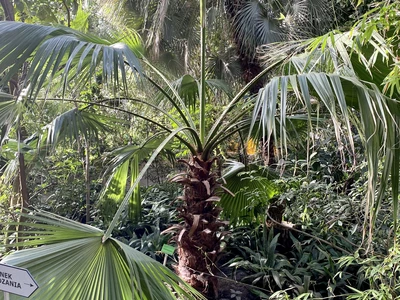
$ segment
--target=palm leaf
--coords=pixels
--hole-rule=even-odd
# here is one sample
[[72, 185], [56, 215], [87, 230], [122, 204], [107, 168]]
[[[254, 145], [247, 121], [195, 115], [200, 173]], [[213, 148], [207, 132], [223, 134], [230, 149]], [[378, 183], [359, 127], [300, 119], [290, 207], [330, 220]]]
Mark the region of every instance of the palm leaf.
[[112, 88], [119, 87], [120, 77], [125, 88], [127, 77], [125, 72], [126, 62], [133, 74], [141, 73], [141, 68], [138, 60], [133, 52], [125, 44], [106, 40], [65, 27], [54, 27], [12, 22], [0, 22], [0, 69], [7, 71], [0, 84], [8, 82], [19, 70], [25, 61], [30, 61], [30, 67], [26, 79], [31, 88], [29, 92], [30, 97], [36, 98], [39, 91], [45, 84], [49, 85], [54, 77], [60, 76], [63, 92], [67, 89], [70, 82], [74, 81], [75, 85], [82, 85], [95, 76], [98, 69], [102, 70], [102, 77]]
[[307, 38], [312, 36], [324, 34], [326, 31], [331, 29], [335, 26], [334, 23], [335, 12], [331, 2], [326, 0], [297, 0], [293, 1], [286, 1], [283, 12], [284, 16], [284, 23], [285, 29], [291, 40], [302, 38]]
[[242, 8], [238, 12], [235, 16], [233, 22], [235, 35], [238, 40], [241, 41], [241, 53], [246, 53], [249, 58], [254, 57], [255, 51], [256, 48], [261, 45], [281, 41], [285, 39], [280, 28], [280, 24], [279, 23], [273, 14], [272, 9], [269, 5], [263, 6], [258, 0], [253, 0], [249, 1], [246, 1]]
[[0, 145], [2, 144], [5, 139], [7, 139], [9, 131], [21, 106], [19, 102], [11, 99], [13, 98], [10, 94], [0, 93], [0, 128], [4, 126], [4, 130], [1, 130], [0, 141]]
[[4, 100], [8, 101], [6, 100], [12, 100], [14, 97], [11, 95], [7, 93], [1, 92], [0, 90], [0, 100], [4, 101]]
[[[2, 259], [2, 263], [27, 268], [33, 276], [40, 287], [30, 298], [33, 299], [176, 299], [175, 293], [191, 299], [202, 299], [201, 295], [186, 285], [172, 272], [147, 256], [117, 240], [111, 238], [103, 242], [101, 238], [104, 232], [94, 227], [78, 223], [46, 212], [36, 212], [32, 214], [22, 216], [35, 223], [25, 222], [16, 224], [26, 226], [27, 230], [24, 233], [24, 242], [12, 244], [9, 246], [24, 245], [40, 245], [37, 247], [14, 252]], [[10, 295], [10, 299], [18, 299], [18, 296]], [[2, 293], [0, 299], [4, 299]], [[9, 235], [10, 239], [14, 235]]]
[[[83, 109], [73, 108], [56, 117], [52, 122], [43, 127], [43, 133], [40, 137], [41, 143], [38, 144], [39, 148], [43, 142], [48, 146], [50, 146], [54, 149], [60, 141], [69, 141], [73, 143], [81, 137], [88, 139], [90, 136], [97, 137], [99, 132], [107, 132], [111, 130], [107, 123], [123, 122], [117, 119], [100, 115]], [[31, 137], [37, 136], [37, 133]]]
[[[158, 136], [154, 136], [139, 146], [135, 145], [130, 145], [114, 150], [111, 154], [113, 157], [108, 168], [105, 173], [110, 175], [100, 194], [100, 204], [107, 207], [107, 213], [114, 214], [118, 205], [122, 202], [126, 193], [128, 178], [130, 178], [130, 186], [133, 186], [134, 182], [139, 174], [139, 163], [160, 145], [163, 139]], [[129, 200], [129, 214], [132, 220], [137, 221], [140, 217], [141, 213], [140, 188], [139, 184], [137, 184]]]
[[[350, 122], [358, 126], [357, 130], [362, 135], [365, 148], [368, 166], [368, 189], [366, 197], [366, 225], [369, 229], [369, 239], [372, 239], [372, 231], [383, 193], [378, 194], [379, 198], [376, 198], [375, 192], [378, 180], [378, 159], [397, 148], [395, 138], [399, 132], [399, 125], [396, 121], [400, 115], [400, 103], [389, 98], [382, 94], [380, 89], [371, 83], [367, 86], [355, 77], [346, 77], [335, 74], [315, 73], [304, 73], [306, 74], [275, 77], [272, 81], [265, 86], [255, 103], [253, 115], [252, 129], [255, 125], [257, 116], [261, 116], [257, 127], [267, 137], [273, 135], [277, 138], [277, 131], [281, 132], [280, 137], [287, 130], [281, 121], [278, 129], [274, 118], [286, 119], [286, 112], [282, 108], [278, 114], [276, 107], [282, 106], [283, 95], [292, 90], [296, 90], [295, 96], [302, 102], [304, 106], [310, 112], [312, 94], [317, 96], [328, 111], [333, 124], [338, 145], [343, 156], [343, 149], [349, 148], [350, 152], [354, 152], [352, 133]], [[383, 174], [390, 174], [394, 180], [392, 188], [396, 189], [398, 185], [398, 171], [391, 169], [391, 164], [385, 164]], [[351, 112], [354, 108], [358, 110], [360, 118]], [[351, 88], [345, 93], [344, 85]], [[344, 144], [344, 136], [348, 144]], [[397, 198], [394, 202], [396, 208]], [[278, 94], [282, 94], [279, 100]]]
[[[228, 162], [228, 169], [224, 176], [226, 183], [225, 187], [235, 195], [226, 193], [221, 196], [220, 204], [223, 209], [223, 215], [230, 220], [230, 225], [237, 225], [250, 224], [257, 218], [260, 213], [262, 214], [265, 212], [260, 210], [264, 209], [268, 203], [278, 192], [277, 188], [263, 171], [254, 166], [250, 172], [244, 172], [245, 168], [244, 164], [237, 162]], [[255, 200], [253, 195], [257, 195]]]
[[23, 142], [19, 142], [14, 139], [7, 139], [7, 142], [3, 144], [0, 148], [0, 157], [5, 159], [6, 161], [5, 165], [1, 168], [2, 174], [0, 178], [0, 182], [7, 184], [12, 184], [14, 180], [18, 174], [19, 168], [19, 158], [15, 153], [21, 153], [24, 155], [24, 159], [27, 164], [31, 163], [37, 155], [36, 145], [28, 140], [24, 140]]
[[226, 52], [222, 53], [213, 54], [208, 57], [207, 66], [207, 72], [209, 77], [221, 79], [230, 82], [234, 81], [239, 78], [240, 78], [241, 74], [241, 68], [236, 54], [236, 50], [232, 47], [226, 50]]

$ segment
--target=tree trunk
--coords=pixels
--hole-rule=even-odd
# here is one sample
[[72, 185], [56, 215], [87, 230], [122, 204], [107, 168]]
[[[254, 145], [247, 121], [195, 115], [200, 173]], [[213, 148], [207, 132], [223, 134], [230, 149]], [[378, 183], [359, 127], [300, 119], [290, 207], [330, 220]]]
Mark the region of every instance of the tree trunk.
[[86, 149], [85, 158], [85, 164], [84, 162], [85, 168], [85, 174], [86, 192], [86, 218], [85, 222], [86, 224], [90, 223], [90, 191], [91, 193], [90, 186], [90, 144], [89, 137], [87, 137], [86, 140], [86, 144], [85, 151]]
[[188, 166], [188, 170], [186, 174], [175, 177], [173, 181], [181, 183], [184, 187], [183, 204], [179, 210], [179, 216], [184, 219], [184, 224], [181, 229], [176, 238], [178, 247], [179, 260], [179, 264], [175, 266], [176, 272], [181, 278], [210, 299], [216, 299], [218, 295], [217, 278], [213, 276], [216, 269], [215, 262], [220, 249], [220, 235], [217, 234], [225, 224], [218, 219], [221, 209], [214, 203], [220, 198], [216, 195], [217, 189], [221, 186], [217, 182], [218, 174], [212, 171], [212, 166], [215, 159], [211, 159], [206, 161], [201, 160], [200, 156], [195, 156], [189, 162], [185, 162]]
[[26, 173], [26, 168], [25, 163], [24, 156], [23, 152], [18, 154], [19, 158], [19, 181], [20, 191], [22, 198], [21, 204], [22, 208], [28, 208], [29, 206], [29, 195], [27, 186]]
[[[243, 41], [239, 39], [237, 35], [235, 34], [236, 30], [234, 21], [246, 1], [241, 0], [225, 0], [225, 6], [227, 13], [228, 18], [230, 22], [230, 26], [232, 27], [233, 37], [232, 35], [233, 40], [236, 45], [237, 53], [239, 57], [239, 62], [241, 66], [242, 72], [242, 77], [243, 81], [247, 84], [257, 75], [263, 70], [256, 56], [245, 52], [241, 50], [243, 46]], [[257, 94], [260, 88], [262, 88], [266, 77], [265, 75], [264, 77], [254, 84], [249, 90], [251, 94]], [[255, 49], [252, 50], [255, 52]]]
[[0, 3], [4, 11], [5, 15], [5, 20], [8, 21], [15, 21], [14, 10], [14, 8], [12, 2], [9, 0], [0, 0]]

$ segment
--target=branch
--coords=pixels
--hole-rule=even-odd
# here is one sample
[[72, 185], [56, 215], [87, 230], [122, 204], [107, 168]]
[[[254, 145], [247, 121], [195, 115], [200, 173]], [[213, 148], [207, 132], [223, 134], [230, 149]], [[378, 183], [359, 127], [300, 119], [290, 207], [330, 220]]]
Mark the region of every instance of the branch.
[[279, 222], [272, 218], [268, 212], [267, 210], [266, 213], [269, 219], [274, 223], [287, 229], [303, 234], [316, 240], [320, 242], [322, 242], [329, 245], [330, 246], [347, 254], [351, 255], [351, 252], [348, 251], [328, 241], [323, 239], [316, 236], [303, 231], [284, 224]]
[[67, 13], [67, 23], [68, 25], [66, 26], [71, 27], [71, 15], [70, 10], [68, 6], [65, 1], [66, 0], [63, 0], [63, 3], [66, 9]]

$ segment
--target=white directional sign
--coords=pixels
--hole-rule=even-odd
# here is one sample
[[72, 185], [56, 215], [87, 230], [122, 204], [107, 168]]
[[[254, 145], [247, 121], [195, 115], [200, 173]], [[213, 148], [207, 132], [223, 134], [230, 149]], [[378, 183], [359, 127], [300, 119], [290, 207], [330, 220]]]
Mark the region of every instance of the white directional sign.
[[38, 288], [38, 285], [33, 278], [27, 269], [17, 267], [3, 264], [0, 264], [0, 291], [11, 293], [25, 297], [30, 297], [34, 291]]

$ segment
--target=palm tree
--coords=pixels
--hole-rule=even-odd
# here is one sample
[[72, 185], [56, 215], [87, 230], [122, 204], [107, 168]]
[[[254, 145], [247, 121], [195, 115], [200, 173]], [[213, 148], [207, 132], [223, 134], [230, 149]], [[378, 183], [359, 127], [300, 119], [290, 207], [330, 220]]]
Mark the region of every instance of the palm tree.
[[[334, 20], [335, 13], [332, 9], [333, 5], [330, 0], [284, 1], [244, 0], [226, 0], [225, 5], [230, 25], [233, 32], [233, 39], [237, 48], [237, 51], [242, 68], [244, 82], [248, 83], [263, 69], [258, 59], [257, 50], [260, 46], [276, 42], [299, 40], [321, 35], [336, 27]], [[252, 92], [256, 94], [263, 85], [263, 81], [261, 81], [252, 87]]]
[[[138, 112], [130, 112], [135, 116], [158, 126], [160, 130], [159, 134], [143, 143], [142, 147], [127, 147], [120, 150], [114, 162], [114, 170], [140, 155], [149, 142], [155, 149], [146, 164], [132, 183], [107, 231], [103, 234], [90, 227], [90, 232], [103, 238], [90, 240], [95, 251], [103, 245], [113, 245], [112, 251], [123, 251], [126, 255], [123, 260], [133, 275], [141, 266], [133, 265], [134, 257], [129, 255], [126, 246], [111, 239], [111, 232], [130, 201], [141, 178], [159, 153], [173, 140], [178, 140], [190, 153], [189, 158], [184, 161], [188, 170], [175, 176], [172, 180], [183, 185], [182, 205], [178, 212], [183, 221], [175, 227], [179, 258], [176, 272], [187, 283], [210, 298], [216, 297], [217, 282], [214, 276], [216, 259], [220, 250], [221, 229], [226, 224], [219, 220], [221, 192], [230, 192], [224, 187], [220, 172], [221, 159], [215, 150], [222, 142], [238, 132], [258, 130], [262, 135], [280, 142], [281, 156], [286, 156], [286, 119], [291, 118], [307, 119], [311, 131], [313, 124], [312, 98], [316, 98], [326, 108], [326, 117], [332, 119], [340, 149], [346, 148], [353, 150], [351, 121], [355, 124], [359, 133], [363, 136], [369, 165], [369, 185], [366, 204], [366, 233], [371, 237], [377, 211], [389, 178], [391, 183], [395, 216], [398, 212], [399, 160], [399, 123], [400, 111], [396, 86], [399, 79], [397, 54], [390, 38], [385, 39], [377, 29], [376, 23], [387, 22], [386, 36], [400, 30], [392, 14], [393, 24], [378, 14], [377, 19], [367, 19], [355, 27], [351, 33], [337, 34], [333, 33], [303, 42], [287, 44], [271, 55], [270, 47], [264, 58], [269, 64], [229, 101], [215, 121], [209, 122], [205, 114], [207, 95], [205, 63], [205, 0], [200, 1], [201, 70], [198, 88], [198, 113], [194, 113], [185, 103], [185, 96], [155, 67], [141, 56], [142, 63], [148, 71], [144, 71], [134, 53], [124, 44], [110, 42], [69, 29], [14, 23], [0, 23], [0, 67], [7, 70], [3, 83], [20, 69], [22, 63], [29, 60], [30, 70], [27, 76], [29, 87], [28, 96], [22, 103], [26, 104], [35, 99], [43, 86], [52, 83], [52, 78], [59, 74], [63, 94], [71, 86], [82, 85], [95, 75], [98, 68], [102, 69], [103, 77], [111, 88], [127, 87], [127, 71], [143, 78], [162, 94], [168, 106], [155, 105], [148, 100], [132, 99], [164, 117], [167, 122], [161, 122]], [[243, 100], [253, 84], [277, 65], [282, 65], [283, 75], [275, 77], [261, 90], [256, 98]], [[307, 116], [288, 113], [288, 98], [295, 98], [303, 104]], [[9, 118], [21, 101], [7, 101], [2, 112], [2, 124], [9, 122]], [[380, 192], [375, 198], [375, 191], [378, 180], [378, 162], [382, 154], [386, 154], [381, 180]], [[30, 251], [40, 251], [35, 249], [10, 255], [10, 260], [17, 256], [28, 265]], [[75, 245], [76, 239], [71, 237], [68, 245], [63, 245], [66, 250]], [[37, 273], [48, 271], [43, 265]], [[163, 276], [161, 281], [169, 283], [170, 279]], [[398, 9], [398, 3], [393, 3], [391, 9]], [[157, 81], [147, 74], [153, 74], [159, 77]], [[140, 288], [144, 288], [145, 281], [141, 281]], [[161, 270], [154, 270], [152, 274], [158, 274]], [[67, 252], [73, 257], [77, 252]], [[102, 105], [94, 102], [88, 105]]]
[[197, 55], [199, 46], [198, 23], [198, 1], [177, 0], [171, 1], [167, 0], [157, 1], [148, 0], [134, 1], [122, 1], [108, 0], [106, 1], [99, 1], [98, 5], [103, 8], [100, 12], [109, 22], [117, 28], [133, 28], [139, 32], [144, 41], [144, 45], [149, 57], [153, 62], [157, 61], [158, 65], [168, 69], [170, 73], [181, 74], [189, 73], [193, 68], [198, 66], [191, 59]]
[[[400, 91], [398, 87], [400, 76], [398, 67], [399, 61], [399, 53], [395, 42], [395, 36], [400, 30], [400, 24], [395, 15], [400, 10], [399, 3], [379, 2], [372, 13], [366, 13], [360, 21], [348, 32], [330, 32], [325, 35], [302, 42], [286, 43], [274, 48], [269, 45], [264, 45], [261, 59], [268, 65], [283, 56], [287, 57], [285, 64], [286, 69], [281, 76], [274, 77], [262, 90], [255, 105], [255, 112], [260, 114], [260, 124], [266, 124], [260, 128], [266, 136], [273, 135], [280, 138], [280, 148], [284, 157], [287, 150], [285, 142], [286, 131], [285, 127], [287, 116], [288, 97], [292, 94], [306, 107], [310, 129], [312, 128], [311, 115], [313, 102], [317, 99], [326, 109], [327, 117], [332, 119], [338, 146], [342, 156], [347, 148], [350, 153], [354, 153], [353, 135], [355, 131], [363, 140], [368, 168], [368, 189], [365, 201], [364, 235], [367, 252], [372, 249], [372, 241], [376, 218], [389, 182], [392, 194], [394, 228], [397, 228], [397, 221], [399, 194], [399, 120]], [[276, 107], [270, 104], [279, 101], [278, 94], [281, 94], [280, 105]], [[274, 117], [279, 118], [280, 126], [271, 121]], [[382, 171], [379, 166], [381, 160], [384, 164]], [[298, 54], [302, 49], [304, 54]], [[347, 136], [345, 142], [342, 136]], [[392, 14], [387, 15], [390, 10]]]

